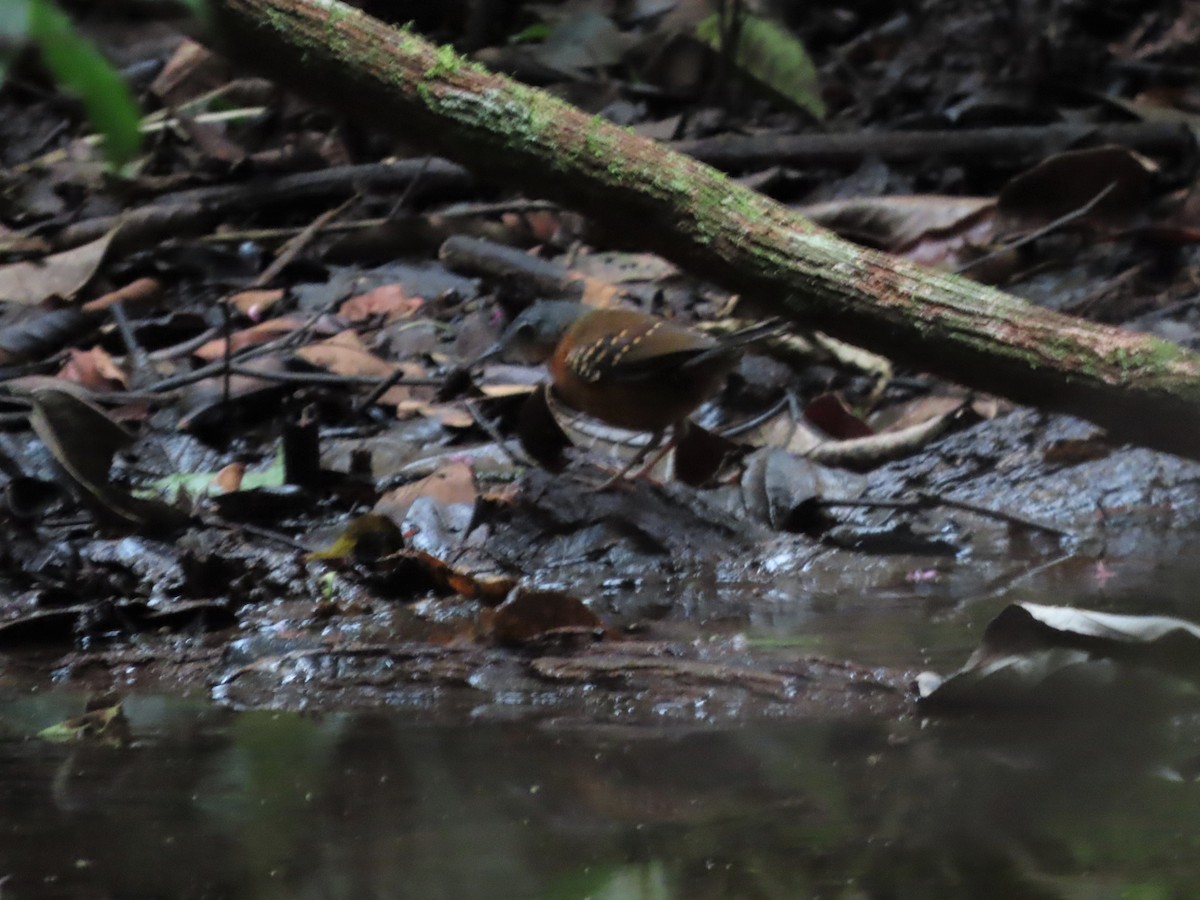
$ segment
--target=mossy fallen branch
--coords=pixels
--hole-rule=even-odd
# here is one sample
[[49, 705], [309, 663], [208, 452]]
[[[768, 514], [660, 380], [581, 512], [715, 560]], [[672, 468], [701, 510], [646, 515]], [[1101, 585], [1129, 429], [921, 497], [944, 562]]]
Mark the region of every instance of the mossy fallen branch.
[[336, 0], [212, 0], [211, 9], [216, 36], [227, 54], [367, 125], [386, 130], [527, 192], [575, 208], [690, 270], [796, 320], [909, 365], [1038, 407], [1076, 414], [1106, 427], [1117, 438], [1200, 458], [1200, 357], [1170, 342], [1053, 313], [960, 277], [934, 271], [841, 240], [777, 203], [735, 183], [716, 170], [587, 114], [545, 93], [490, 72], [411, 33], [388, 26]]

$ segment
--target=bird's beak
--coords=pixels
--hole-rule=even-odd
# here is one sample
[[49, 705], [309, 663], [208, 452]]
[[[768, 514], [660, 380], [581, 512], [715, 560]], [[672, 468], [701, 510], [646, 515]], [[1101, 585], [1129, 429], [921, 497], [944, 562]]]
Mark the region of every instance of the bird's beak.
[[472, 369], [498, 358], [504, 350], [503, 341], [497, 341], [481, 353], [475, 359], [468, 363], [467, 368]]

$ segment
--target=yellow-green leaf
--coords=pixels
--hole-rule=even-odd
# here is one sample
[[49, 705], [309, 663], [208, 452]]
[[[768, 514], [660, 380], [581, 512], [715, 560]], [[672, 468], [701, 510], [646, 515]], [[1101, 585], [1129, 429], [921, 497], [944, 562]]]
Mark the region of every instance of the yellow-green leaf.
[[[742, 20], [736, 52], [729, 54], [736, 66], [745, 74], [760, 82], [772, 91], [819, 119], [825, 116], [825, 107], [819, 88], [816, 69], [803, 43], [785, 29], [771, 20], [747, 14]], [[716, 49], [721, 51], [722, 33], [719, 15], [713, 14], [698, 24], [696, 30], [697, 37]]]

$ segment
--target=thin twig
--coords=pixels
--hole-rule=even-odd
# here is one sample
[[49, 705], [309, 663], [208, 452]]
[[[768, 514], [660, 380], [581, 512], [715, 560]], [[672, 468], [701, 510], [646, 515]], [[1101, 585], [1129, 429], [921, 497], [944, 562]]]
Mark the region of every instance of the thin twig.
[[937, 506], [956, 508], [1010, 524], [1054, 535], [1061, 538], [1067, 538], [1071, 536], [1069, 532], [1007, 512], [991, 509], [978, 505], [926, 492], [918, 492], [918, 498], [909, 500], [867, 499], [840, 499], [820, 498], [818, 502], [823, 506], [836, 506], [875, 509], [892, 509], [910, 511], [918, 511]]
[[1014, 514], [988, 508], [980, 505], [925, 491], [919, 491], [917, 495], [933, 504], [954, 508], [997, 519], [1006, 523], [1055, 535], [1062, 538], [1071, 537], [1070, 533], [1061, 529]]
[[[512, 200], [486, 203], [459, 204], [440, 210], [431, 210], [420, 217], [425, 220], [455, 220], [494, 215], [510, 212], [522, 213], [560, 210], [559, 204], [538, 200]], [[292, 227], [260, 228], [221, 231], [201, 236], [195, 239], [204, 243], [240, 243], [244, 241], [252, 241], [262, 243], [290, 238], [300, 233], [304, 228]], [[342, 234], [383, 227], [395, 220], [385, 217], [374, 217], [327, 224], [321, 231], [326, 234]]]
[[474, 400], [466, 400], [466, 406], [476, 424], [488, 434], [502, 454], [515, 465], [524, 466], [535, 465], [523, 452], [520, 457], [509, 447], [508, 443], [499, 433], [494, 424], [483, 415]]
[[[256, 118], [267, 112], [269, 108], [262, 106], [203, 113], [193, 117], [193, 121], [201, 123], [218, 124]], [[67, 156], [67, 149], [58, 149], [16, 166], [12, 170], [18, 174], [23, 174], [32, 170], [65, 160]], [[142, 134], [150, 134], [159, 132], [175, 126], [178, 122], [177, 117], [157, 118], [152, 114], [139, 123], [139, 129]], [[79, 139], [82, 144], [90, 146], [99, 146], [104, 138], [98, 134], [88, 134]]]
[[253, 282], [252, 287], [262, 288], [275, 279], [278, 274], [300, 254], [325, 227], [358, 200], [358, 195], [356, 194], [341, 204], [320, 214], [306, 227], [282, 247], [271, 264], [267, 266]]
[[221, 312], [223, 337], [224, 342], [220, 361], [222, 384], [222, 398], [221, 402], [223, 407], [227, 405], [231, 397], [232, 318], [230, 306], [223, 302], [217, 305]]
[[139, 376], [148, 370], [148, 356], [145, 348], [141, 345], [134, 332], [125, 310], [123, 302], [118, 301], [109, 308], [127, 352], [131, 379], [136, 385], [140, 380]]
[[428, 170], [433, 158], [432, 156], [426, 155], [422, 161], [421, 166], [414, 178], [410, 180], [389, 212], [387, 218], [390, 221], [395, 219], [399, 213], [406, 205], [413, 193], [417, 184], [422, 178]]
[[[364, 386], [378, 386], [379, 378], [372, 376], [364, 376], [342, 375], [325, 372], [271, 372], [259, 371], [249, 367], [233, 366], [231, 370], [233, 374], [262, 379], [262, 380], [285, 383], [341, 385], [357, 387]], [[430, 387], [441, 386], [443, 379], [427, 378], [415, 379], [403, 379], [394, 383], [403, 386]]]
[[[355, 405], [354, 411], [359, 414], [373, 405], [389, 390], [393, 387], [403, 383], [405, 375], [402, 366], [397, 369], [384, 379], [374, 379], [375, 387]], [[443, 383], [444, 379], [435, 382], [439, 385]]]
[[[348, 292], [341, 292], [323, 308], [312, 315], [307, 321], [294, 331], [275, 339], [247, 349], [236, 356], [237, 361], [241, 363], [282, 350], [290, 349], [307, 338], [312, 329], [321, 318], [332, 313], [349, 296]], [[223, 360], [219, 360], [190, 372], [164, 379], [148, 387], [148, 391], [156, 393], [171, 390], [200, 381], [224, 371], [225, 365]]]
[[191, 355], [195, 350], [219, 336], [222, 332], [216, 327], [211, 327], [192, 338], [162, 349], [150, 352], [147, 357], [153, 362], [164, 362]]
[[751, 431], [770, 420], [789, 407], [790, 403], [790, 396], [784, 396], [758, 415], [718, 431], [721, 437], [730, 438], [736, 437]]
[[961, 265], [953, 271], [960, 274], [984, 262], [1033, 242], [1086, 215], [1105, 197], [1117, 187], [1116, 181], [1110, 183], [1090, 200], [1076, 209], [1069, 212], [1038, 229], [1011, 242], [1000, 246], [986, 254]]
[[261, 526], [257, 526], [249, 523], [238, 523], [219, 519], [211, 524], [236, 532], [241, 532], [281, 543], [289, 548], [308, 553], [310, 549], [290, 536]]

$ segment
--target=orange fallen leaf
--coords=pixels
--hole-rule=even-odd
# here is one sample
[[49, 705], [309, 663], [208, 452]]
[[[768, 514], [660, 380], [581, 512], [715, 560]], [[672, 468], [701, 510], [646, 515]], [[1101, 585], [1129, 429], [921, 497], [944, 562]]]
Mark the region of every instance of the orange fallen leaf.
[[265, 321], [232, 334], [228, 340], [229, 350], [226, 351], [226, 338], [217, 338], [202, 345], [194, 352], [195, 356], [205, 361], [213, 361], [248, 347], [264, 343], [296, 330], [303, 324], [301, 319], [294, 317], [282, 317]]
[[253, 320], [258, 320], [285, 296], [285, 291], [281, 289], [256, 289], [239, 292], [231, 296], [228, 301], [233, 306], [242, 314]]
[[[402, 371], [406, 377], [418, 378], [424, 376], [424, 370], [419, 364], [411, 362], [389, 362], [370, 352], [354, 331], [344, 331], [328, 339], [296, 350], [296, 355], [313, 365], [342, 376], [388, 378], [398, 371]], [[391, 388], [379, 398], [378, 403], [387, 406], [396, 405], [406, 401], [412, 396], [409, 389], [401, 384]]]
[[239, 490], [246, 470], [245, 463], [235, 462], [224, 467], [216, 474], [215, 481], [222, 492], [228, 493]]
[[538, 384], [529, 384], [509, 383], [507, 384], [486, 384], [478, 385], [479, 390], [486, 398], [499, 399], [530, 394], [537, 389]]

